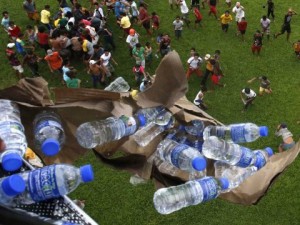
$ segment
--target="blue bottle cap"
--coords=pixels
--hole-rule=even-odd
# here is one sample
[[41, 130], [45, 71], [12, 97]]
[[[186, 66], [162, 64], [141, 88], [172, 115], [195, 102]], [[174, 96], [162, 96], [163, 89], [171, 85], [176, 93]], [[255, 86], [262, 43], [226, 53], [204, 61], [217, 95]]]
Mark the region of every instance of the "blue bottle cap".
[[3, 190], [6, 195], [11, 196], [15, 196], [19, 194], [20, 194], [25, 191], [25, 186], [26, 188], [25, 182], [21, 176], [17, 175], [12, 175], [3, 179], [2, 185], [1, 185]]
[[14, 171], [20, 168], [22, 165], [23, 164], [22, 159], [20, 155], [16, 153], [9, 153], [5, 155], [4, 155], [2, 159], [2, 167], [7, 171]]
[[206, 169], [206, 161], [204, 157], [197, 157], [192, 160], [192, 165], [194, 169], [198, 171], [202, 171], [202, 170]]
[[94, 175], [92, 167], [89, 163], [88, 165], [87, 165], [80, 167], [80, 172], [82, 181], [85, 182], [89, 182], [94, 180]]
[[229, 185], [229, 180], [227, 178], [221, 177], [220, 179], [219, 177], [219, 182], [220, 180], [222, 190], [224, 190], [228, 189]]
[[266, 147], [265, 150], [267, 152], [269, 157], [271, 157], [273, 155], [273, 151], [272, 148], [268, 147]]
[[138, 115], [137, 115], [140, 125], [140, 127], [142, 127], [146, 125], [147, 123], [147, 121], [145, 117], [142, 113], [138, 113]]
[[264, 137], [267, 136], [268, 136], [268, 127], [266, 126], [260, 126], [259, 129], [260, 136]]
[[42, 143], [41, 148], [42, 152], [47, 156], [53, 156], [57, 154], [59, 152], [60, 148], [60, 144], [56, 139], [52, 139], [50, 138], [48, 139], [47, 139]]

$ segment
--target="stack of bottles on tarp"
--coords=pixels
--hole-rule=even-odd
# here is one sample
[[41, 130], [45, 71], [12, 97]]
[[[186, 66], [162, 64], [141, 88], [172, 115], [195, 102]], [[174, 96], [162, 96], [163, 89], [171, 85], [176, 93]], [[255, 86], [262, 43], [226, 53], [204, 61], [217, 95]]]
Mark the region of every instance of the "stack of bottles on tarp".
[[[65, 164], [56, 164], [47, 166], [37, 169], [20, 172], [23, 162], [23, 157], [27, 148], [27, 143], [22, 123], [20, 117], [20, 111], [18, 105], [12, 101], [0, 99], [0, 137], [2, 140], [2, 147], [3, 151], [0, 154], [1, 165], [3, 169], [13, 175], [0, 178], [0, 204], [12, 207], [22, 204], [32, 204], [38, 202], [63, 196], [73, 191], [81, 183], [91, 182], [94, 178], [93, 171], [91, 165], [86, 165], [79, 168]], [[33, 123], [34, 137], [34, 141], [36, 149], [40, 149], [46, 156], [53, 156], [59, 153], [65, 141], [65, 136], [61, 121], [58, 115], [53, 111], [42, 111], [35, 116]]]
[[[252, 123], [234, 124], [226, 126], [215, 126], [206, 124], [207, 122], [200, 120], [193, 120], [188, 123], [181, 123], [175, 119], [171, 112], [160, 106], [158, 107], [141, 109], [131, 117], [124, 116], [118, 117], [110, 117], [104, 120], [84, 123], [77, 130], [77, 140], [82, 147], [91, 148], [132, 135], [137, 144], [142, 147], [146, 146], [160, 134], [165, 132], [165, 137], [158, 145], [156, 149], [157, 158], [165, 165], [170, 165], [168, 173], [172, 175], [174, 168], [176, 168], [189, 173], [189, 181], [179, 186], [164, 188], [157, 190], [154, 195], [154, 205], [157, 211], [162, 214], [168, 214], [190, 205], [194, 205], [214, 199], [218, 197], [220, 193], [229, 191], [236, 187], [246, 179], [264, 166], [269, 158], [273, 153], [272, 149], [268, 147], [262, 150], [252, 150], [238, 144], [243, 143], [252, 142], [261, 137], [268, 135], [268, 128], [264, 126], [260, 127]], [[214, 177], [206, 176], [206, 159], [211, 159], [215, 160], [215, 171], [216, 173]]]

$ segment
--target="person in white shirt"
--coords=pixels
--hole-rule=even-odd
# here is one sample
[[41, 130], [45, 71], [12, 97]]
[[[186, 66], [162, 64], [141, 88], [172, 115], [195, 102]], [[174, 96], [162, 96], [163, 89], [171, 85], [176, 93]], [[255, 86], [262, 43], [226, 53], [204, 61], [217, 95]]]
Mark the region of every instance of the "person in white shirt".
[[129, 34], [126, 39], [126, 43], [127, 43], [129, 48], [130, 56], [132, 56], [132, 49], [137, 45], [135, 44], [139, 43], [139, 35], [134, 29], [130, 29], [129, 32]]
[[199, 55], [198, 53], [194, 53], [194, 55], [188, 59], [187, 63], [188, 65], [188, 69], [186, 73], [187, 80], [188, 79], [189, 79], [191, 74], [196, 73], [196, 75], [200, 77], [201, 75], [202, 77], [202, 72], [200, 68], [201, 64], [202, 64], [203, 60]]
[[114, 71], [114, 67], [111, 65], [110, 60], [116, 65], [118, 65], [118, 64], [112, 57], [111, 52], [107, 49], [105, 49], [103, 54], [101, 55], [100, 60], [101, 64], [106, 68], [106, 77], [110, 79], [110, 78], [112, 75]]
[[207, 110], [207, 107], [203, 100], [204, 96], [204, 92], [201, 90], [200, 90], [195, 97], [194, 101], [193, 102], [196, 106], [203, 110]]
[[268, 17], [264, 15], [261, 19], [260, 21], [262, 29], [262, 33], [267, 35], [267, 39], [269, 40], [270, 34], [270, 28], [271, 20], [267, 18]]
[[181, 12], [182, 16], [182, 19], [186, 24], [188, 28], [190, 23], [189, 16], [189, 9], [185, 1], [186, 0], [178, 0], [178, 4], [180, 7]]
[[[244, 105], [244, 107], [242, 111], [242, 112], [246, 111], [249, 105], [252, 104], [256, 97], [256, 93], [252, 90], [249, 88], [247, 87], [243, 89], [240, 94], [242, 101]], [[243, 96], [243, 95], [246, 97], [245, 99]]]
[[241, 2], [236, 2], [236, 4], [235, 6], [232, 10], [232, 12], [236, 15], [235, 18], [235, 19], [237, 23], [241, 21], [244, 16], [245, 18], [245, 14], [244, 7], [239, 3]]

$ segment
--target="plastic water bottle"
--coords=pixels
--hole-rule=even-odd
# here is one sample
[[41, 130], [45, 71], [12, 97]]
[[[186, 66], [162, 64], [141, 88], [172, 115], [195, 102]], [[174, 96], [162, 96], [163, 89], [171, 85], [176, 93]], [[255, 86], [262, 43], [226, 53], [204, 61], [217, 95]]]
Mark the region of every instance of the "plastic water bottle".
[[230, 189], [233, 189], [237, 187], [249, 177], [251, 176], [257, 171], [257, 167], [255, 166], [251, 166], [244, 168], [239, 167], [235, 166], [231, 166], [223, 171], [222, 176], [223, 177], [227, 178], [229, 181], [229, 188], [227, 191]]
[[225, 162], [231, 165], [233, 165], [241, 167], [247, 167], [255, 163], [255, 155], [252, 150], [234, 143], [229, 143], [222, 139], [220, 139], [214, 136], [210, 137], [204, 141], [202, 148], [202, 154], [207, 158], [224, 161]]
[[233, 166], [231, 166], [231, 165], [225, 162], [221, 161], [215, 161], [214, 164], [214, 173], [216, 178], [218, 178], [222, 177], [222, 173], [227, 169]]
[[91, 165], [87, 165], [77, 168], [71, 165], [63, 164], [56, 164], [48, 166], [42, 168], [24, 172], [19, 174], [24, 180], [26, 184], [26, 190], [20, 195], [15, 198], [15, 202], [18, 204], [30, 204], [66, 195], [73, 191], [78, 187], [80, 183], [84, 183], [92, 181], [94, 178], [93, 171]]
[[[174, 127], [175, 121], [175, 119], [170, 112], [164, 112], [164, 115], [159, 118], [159, 122], [157, 118], [152, 122], [138, 130], [133, 136], [133, 137], [135, 141], [139, 146], [144, 147], [148, 145], [153, 139], [166, 130], [171, 128]], [[163, 124], [167, 124], [165, 125], [159, 125], [156, 123]]]
[[132, 117], [121, 116], [120, 118], [114, 117], [110, 117], [104, 120], [98, 121], [94, 121], [81, 124], [77, 129], [76, 134], [77, 140], [80, 145], [85, 148], [93, 148], [102, 145], [111, 141], [119, 140], [123, 137], [131, 135], [135, 133], [139, 127], [144, 126], [154, 120], [159, 113], [165, 109], [162, 107], [157, 107], [153, 108], [149, 108], [140, 110]]
[[155, 107], [139, 109], [136, 114], [136, 115], [140, 116], [142, 115], [146, 120], [146, 124], [147, 124], [155, 120], [156, 124], [161, 125], [167, 125], [168, 121], [164, 120], [163, 121], [156, 117], [160, 116], [158, 115], [163, 115], [166, 111], [164, 107], [162, 106], [159, 106]]
[[107, 86], [104, 90], [108, 91], [117, 92], [128, 92], [130, 88], [129, 84], [125, 81], [123, 77], [119, 77], [117, 78]]
[[205, 125], [203, 121], [199, 120], [192, 120], [190, 125], [185, 126], [185, 129], [188, 134], [199, 137], [202, 136], [203, 136], [203, 132]]
[[206, 169], [206, 161], [205, 159], [197, 149], [190, 147], [187, 145], [178, 143], [172, 140], [168, 139], [163, 139], [165, 140], [161, 141], [157, 147], [158, 155], [159, 153], [160, 158], [172, 164], [176, 167], [180, 169], [185, 171], [192, 172], [195, 170], [198, 171], [202, 171]]
[[6, 147], [5, 147], [4, 151], [0, 153], [0, 160], [5, 171], [14, 171], [18, 169], [22, 166], [22, 158], [25, 152], [27, 147], [27, 143], [26, 138], [24, 132], [24, 128], [21, 123], [20, 116], [20, 112], [17, 104], [9, 100], [0, 99], [0, 136], [4, 142]]
[[200, 203], [209, 201], [218, 197], [220, 193], [228, 188], [229, 183], [226, 178], [215, 179], [214, 177], [206, 177], [201, 179], [190, 181], [184, 184], [176, 186], [165, 188], [160, 189], [155, 192], [153, 200], [154, 201], [154, 205], [157, 211], [161, 214], [169, 214], [191, 205], [196, 205]]
[[252, 142], [256, 140], [260, 137], [263, 137], [268, 135], [268, 128], [265, 126], [260, 126], [260, 127], [252, 123], [243, 123], [239, 124], [234, 124], [226, 126], [208, 126], [204, 129], [203, 136], [204, 140], [208, 139], [211, 136], [216, 136], [225, 140], [234, 142], [235, 143], [239, 143]]
[[48, 156], [52, 156], [57, 154], [61, 149], [65, 141], [65, 135], [61, 120], [58, 114], [57, 114], [53, 111], [44, 111], [36, 115], [33, 123], [34, 129], [35, 145], [37, 149], [41, 149], [44, 154]]
[[11, 206], [13, 205], [13, 201], [15, 197], [25, 191], [25, 183], [22, 177], [18, 175], [10, 175], [12, 176], [5, 177], [0, 179], [0, 203], [7, 206]]
[[253, 151], [256, 156], [256, 160], [255, 165], [256, 166], [258, 170], [262, 168], [267, 162], [269, 158], [273, 155], [273, 150], [269, 147], [267, 147], [263, 150], [257, 150]]

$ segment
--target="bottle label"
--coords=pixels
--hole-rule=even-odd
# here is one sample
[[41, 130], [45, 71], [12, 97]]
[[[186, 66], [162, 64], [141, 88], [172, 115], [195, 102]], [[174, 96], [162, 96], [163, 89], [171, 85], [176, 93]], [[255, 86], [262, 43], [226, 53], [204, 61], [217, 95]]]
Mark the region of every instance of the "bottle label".
[[239, 161], [236, 165], [236, 166], [243, 167], [243, 168], [248, 167], [251, 163], [253, 159], [254, 154], [253, 153], [250, 149], [246, 148], [247, 147], [240, 146], [240, 148], [242, 152], [241, 157]]
[[37, 169], [32, 171], [29, 173], [28, 184], [29, 190], [31, 197], [34, 201], [42, 201], [47, 199], [56, 198], [60, 196], [56, 180], [55, 171], [56, 165], [51, 165], [41, 169]]
[[42, 120], [41, 122], [37, 123], [36, 128], [35, 126], [34, 133], [36, 134], [40, 132], [40, 130], [41, 130], [45, 127], [51, 126], [52, 127], [56, 127], [62, 130], [63, 130], [62, 125], [59, 123], [53, 120]]
[[234, 143], [242, 143], [246, 142], [245, 135], [245, 130], [243, 125], [239, 126], [239, 125], [235, 126], [232, 126], [231, 129], [231, 138]]
[[22, 124], [17, 122], [5, 121], [1, 122], [0, 123], [0, 134], [11, 133], [16, 133], [22, 135], [24, 135], [24, 128]]
[[209, 200], [217, 198], [218, 194], [218, 185], [215, 179], [210, 177], [208, 177], [200, 180], [198, 180], [198, 182], [200, 185], [203, 191], [203, 202], [209, 201]]
[[119, 118], [123, 121], [125, 128], [125, 135], [123, 136], [128, 136], [134, 134], [137, 129], [137, 127], [136, 120], [132, 117], [128, 117], [123, 115]]
[[258, 159], [259, 157], [261, 161], [260, 162], [258, 166], [257, 164], [257, 168], [258, 170], [262, 168], [266, 163], [266, 159], [264, 155], [259, 151], [255, 152], [255, 154]]
[[181, 153], [183, 151], [188, 148], [190, 147], [184, 144], [179, 144], [172, 150], [171, 155], [171, 161], [174, 166], [178, 168], [179, 168], [179, 156]]

